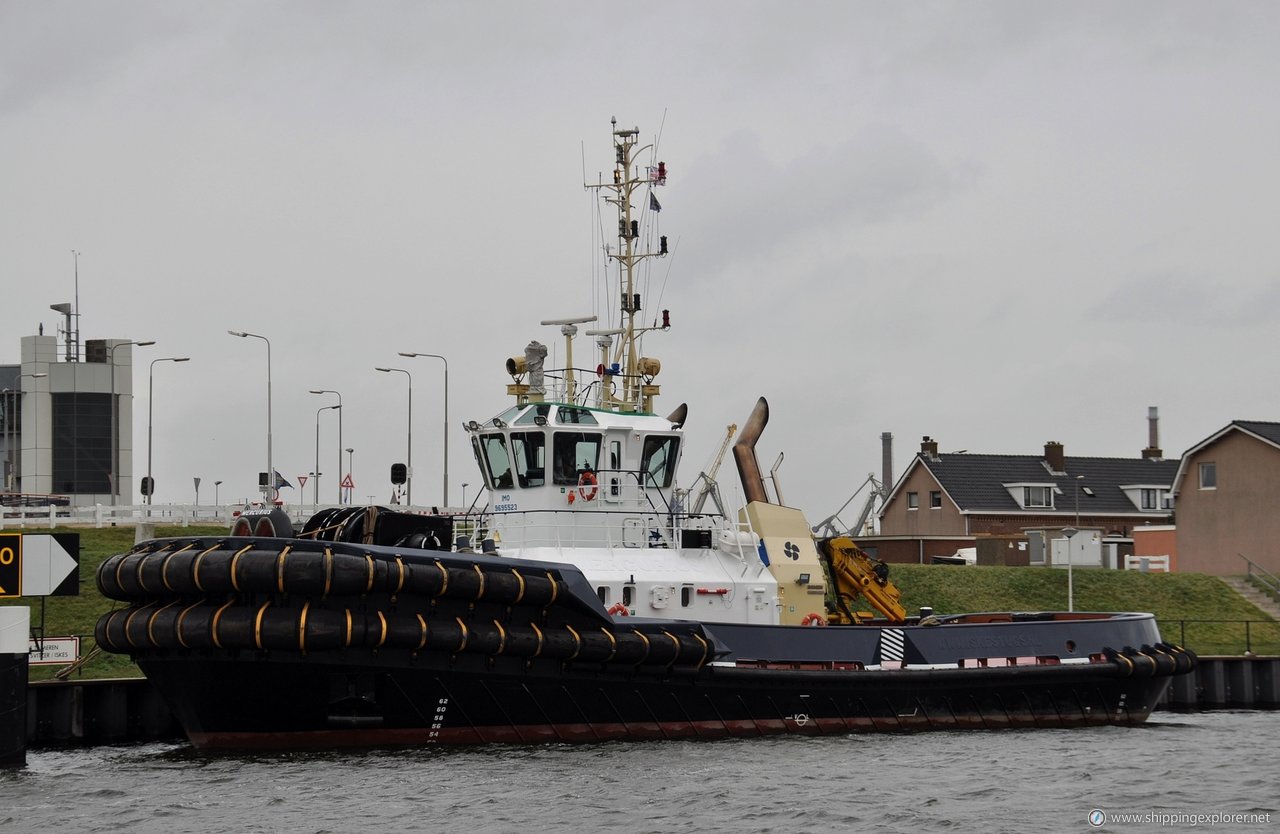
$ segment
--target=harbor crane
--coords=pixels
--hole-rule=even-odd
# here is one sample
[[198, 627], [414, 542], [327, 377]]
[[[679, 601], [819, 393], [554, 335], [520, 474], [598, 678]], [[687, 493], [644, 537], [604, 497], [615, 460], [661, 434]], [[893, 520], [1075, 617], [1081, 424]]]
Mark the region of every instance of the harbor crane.
[[716, 477], [725, 455], [739, 427], [734, 423], [727, 426], [726, 434], [721, 446], [708, 469], [701, 472], [695, 480], [695, 484], [702, 482], [701, 488], [691, 503], [690, 512], [694, 514], [701, 513], [708, 497], [712, 499], [721, 515], [726, 515]]

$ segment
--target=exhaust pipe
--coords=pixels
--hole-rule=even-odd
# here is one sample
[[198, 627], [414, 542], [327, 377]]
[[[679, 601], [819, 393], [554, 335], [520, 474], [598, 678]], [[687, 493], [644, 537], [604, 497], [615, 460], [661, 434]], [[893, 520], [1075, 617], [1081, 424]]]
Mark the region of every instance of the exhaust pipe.
[[754, 447], [768, 421], [769, 410], [766, 398], [760, 397], [733, 446], [733, 451], [744, 493], [747, 502], [770, 503], [767, 494]]

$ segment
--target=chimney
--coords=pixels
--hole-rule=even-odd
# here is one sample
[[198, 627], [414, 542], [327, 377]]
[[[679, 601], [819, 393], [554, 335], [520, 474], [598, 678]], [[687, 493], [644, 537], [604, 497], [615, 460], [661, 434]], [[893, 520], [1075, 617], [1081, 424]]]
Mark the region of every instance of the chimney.
[[1060, 442], [1054, 441], [1047, 441], [1044, 447], [1044, 458], [1045, 462], [1051, 471], [1057, 473], [1065, 472], [1065, 459], [1064, 446]]
[[1158, 408], [1153, 406], [1148, 408], [1149, 438], [1148, 447], [1142, 451], [1142, 458], [1152, 460], [1163, 460], [1163, 450], [1159, 448], [1158, 425]]
[[882, 497], [887, 497], [889, 491], [893, 482], [893, 476], [892, 445], [893, 435], [889, 432], [883, 432], [881, 435], [882, 447], [882, 478], [881, 487]]
[[921, 444], [921, 453], [928, 458], [935, 460], [938, 458], [938, 446], [937, 441], [927, 436], [923, 436]]

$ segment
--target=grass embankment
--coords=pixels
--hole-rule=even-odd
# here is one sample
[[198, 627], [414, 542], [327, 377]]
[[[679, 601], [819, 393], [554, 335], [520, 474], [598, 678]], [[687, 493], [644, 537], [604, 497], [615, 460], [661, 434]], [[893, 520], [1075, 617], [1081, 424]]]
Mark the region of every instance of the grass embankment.
[[[53, 530], [29, 528], [22, 530], [5, 529], [7, 533], [22, 532], [28, 535], [55, 533], [79, 533], [81, 548], [79, 569], [80, 591], [78, 596], [47, 597], [43, 603], [44, 635], [48, 637], [81, 636], [81, 657], [93, 651], [96, 646], [93, 635], [95, 625], [100, 616], [122, 604], [99, 595], [95, 579], [97, 569], [101, 562], [113, 555], [128, 551], [134, 544], [135, 530], [131, 525], [99, 529], [60, 527]], [[85, 664], [77, 676], [86, 678], [140, 677], [142, 673], [128, 656], [102, 652]], [[226, 526], [157, 527], [155, 535], [161, 537], [224, 535], [228, 532]], [[32, 628], [40, 627], [42, 603], [40, 598], [0, 599], [0, 604], [25, 605], [31, 609]], [[30, 680], [50, 679], [60, 667], [51, 665], [30, 667]]]
[[[1166, 641], [1181, 642], [1201, 654], [1239, 654], [1245, 650], [1245, 626], [1238, 621], [1254, 620], [1249, 634], [1253, 651], [1259, 654], [1280, 654], [1280, 626], [1217, 579], [1203, 575], [1124, 572], [1093, 569], [1073, 571], [1075, 608], [1082, 611], [1144, 611], [1156, 614]], [[903, 593], [903, 603], [910, 614], [927, 605], [939, 613], [1065, 610], [1067, 590], [1066, 571], [1040, 568], [976, 567], [920, 565], [892, 565], [891, 576]], [[118, 604], [99, 595], [94, 577], [99, 564], [110, 556], [131, 549], [135, 533], [132, 527], [108, 528], [59, 528], [53, 531], [80, 533], [80, 596], [47, 598], [44, 607], [44, 634], [50, 637], [81, 636], [81, 656], [88, 655], [96, 646], [92, 635], [98, 618]], [[140, 676], [141, 672], [126, 656], [101, 652], [82, 667], [77, 677], [100, 678]], [[156, 537], [226, 535], [226, 527], [157, 527]], [[29, 605], [33, 626], [39, 626], [42, 602], [36, 598], [0, 600], [0, 604]], [[32, 666], [31, 680], [48, 679], [58, 670], [58, 666]], [[50, 532], [28, 529], [29, 535]]]
[[[1183, 644], [1201, 654], [1240, 654], [1246, 650], [1246, 627], [1241, 621], [1253, 620], [1248, 628], [1249, 645], [1256, 654], [1280, 654], [1280, 625], [1215, 577], [1198, 574], [1171, 574], [1091, 569], [1073, 570], [1074, 609], [1078, 611], [1140, 611], [1155, 614], [1166, 641]], [[1046, 568], [913, 565], [891, 565], [891, 576], [903, 593], [903, 604], [911, 614], [923, 606], [932, 606], [936, 612], [1066, 610], [1067, 580], [1066, 570]]]

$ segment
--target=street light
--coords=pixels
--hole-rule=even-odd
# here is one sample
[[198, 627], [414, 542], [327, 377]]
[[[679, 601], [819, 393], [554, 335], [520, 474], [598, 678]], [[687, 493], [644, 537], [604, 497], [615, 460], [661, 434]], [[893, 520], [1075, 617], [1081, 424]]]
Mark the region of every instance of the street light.
[[[328, 410], [341, 409], [341, 405], [321, 406], [316, 412], [315, 459], [315, 469], [313, 473], [313, 504], [318, 507], [318, 482], [320, 474], [319, 461], [319, 419], [321, 411]], [[339, 485], [341, 480], [341, 468], [340, 451], [339, 454]]]
[[116, 506], [119, 490], [119, 464], [118, 411], [118, 401], [116, 393], [114, 351], [121, 346], [148, 346], [156, 344], [154, 340], [143, 340], [141, 341], [125, 341], [112, 345], [109, 351], [110, 355], [111, 375], [110, 407], [111, 443], [111, 470], [109, 482], [111, 493], [111, 504]]
[[1072, 613], [1073, 609], [1072, 539], [1079, 531], [1080, 522], [1079, 505], [1079, 495], [1080, 483], [1085, 475], [1077, 475], [1074, 480], [1075, 520], [1075, 528], [1064, 528], [1063, 533], [1067, 540], [1068, 599], [1068, 611]]
[[222, 482], [221, 480], [215, 480], [215, 507], [219, 506], [219, 501], [218, 496], [219, 488]]
[[468, 486], [468, 482], [463, 482], [461, 486], [462, 486], [462, 495], [461, 504], [465, 512], [466, 507], [467, 507], [465, 499], [465, 491]]
[[240, 331], [228, 330], [228, 334], [239, 337], [250, 337], [263, 340], [267, 347], [267, 463], [266, 484], [261, 486], [265, 502], [269, 504], [272, 502], [272, 495], [275, 489], [275, 471], [273, 466], [272, 449], [272, 402], [271, 379], [271, 346], [268, 338], [261, 335]]
[[165, 361], [180, 362], [189, 361], [190, 357], [167, 357], [151, 360], [149, 374], [148, 415], [147, 481], [148, 487], [146, 497], [146, 505], [151, 506], [154, 490], [154, 482], [152, 478], [152, 437], [154, 392], [154, 367], [156, 363]]
[[449, 506], [448, 430], [449, 422], [448, 396], [449, 386], [448, 364], [445, 356], [429, 353], [400, 352], [401, 356], [412, 358], [421, 357], [436, 358], [442, 361], [444, 368], [444, 399], [443, 403], [444, 407], [443, 462], [443, 506]]
[[[342, 439], [343, 433], [343, 421], [342, 396], [340, 392], [330, 389], [311, 389], [310, 393], [317, 394], [331, 393], [337, 395], [339, 412], [338, 417], [339, 424], [338, 429], [338, 441], [337, 445], [338, 465], [338, 476], [337, 480], [338, 496], [338, 503], [342, 504], [342, 468], [341, 459], [343, 447]], [[317, 473], [318, 471], [318, 458], [317, 456]], [[318, 505], [318, 498], [316, 502]]]
[[381, 372], [396, 372], [405, 373], [408, 379], [408, 438], [406, 468], [406, 504], [412, 506], [412, 400], [412, 376], [409, 371], [399, 368], [378, 367], [374, 369]]
[[1065, 527], [1062, 532], [1067, 541], [1067, 566], [1068, 588], [1068, 612], [1073, 612], [1073, 588], [1072, 565], [1072, 557], [1071, 546], [1073, 537], [1080, 531], [1072, 527]]
[[353, 476], [353, 460], [354, 448], [347, 448], [345, 450], [348, 454], [348, 476], [352, 478], [352, 482], [354, 485]]
[[[33, 441], [32, 445], [33, 451], [32, 482], [38, 481], [38, 464], [39, 460], [38, 433], [39, 426], [38, 411], [38, 396], [33, 401], [33, 410], [32, 425]], [[19, 374], [19, 392], [26, 394], [22, 389], [21, 379], [28, 378], [36, 379], [45, 378], [49, 375], [46, 372]], [[32, 390], [33, 394], [38, 392]]]

